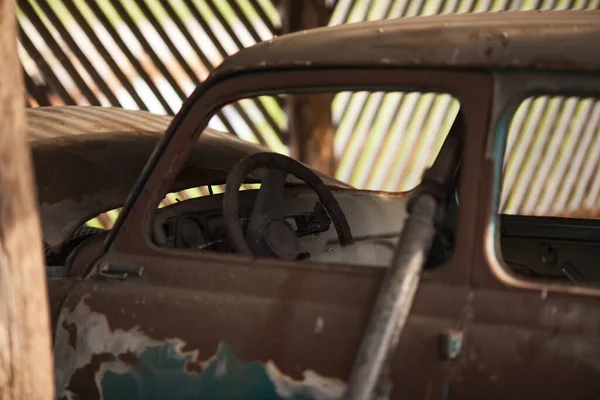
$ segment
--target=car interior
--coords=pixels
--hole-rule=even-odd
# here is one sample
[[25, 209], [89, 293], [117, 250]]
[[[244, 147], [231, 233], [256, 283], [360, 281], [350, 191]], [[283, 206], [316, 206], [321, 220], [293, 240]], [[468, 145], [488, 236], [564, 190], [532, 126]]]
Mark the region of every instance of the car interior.
[[[411, 192], [393, 193], [328, 187], [341, 208], [351, 230], [352, 245], [343, 246], [331, 216], [317, 194], [308, 185], [286, 184], [280, 210], [285, 232], [275, 231], [276, 239], [267, 244], [261, 256], [339, 264], [385, 267], [390, 263], [406, 217], [406, 204]], [[505, 263], [514, 273], [527, 278], [585, 284], [600, 282], [600, 272], [596, 266], [600, 256], [600, 221], [568, 218], [514, 215], [499, 215], [500, 234], [499, 239], [501, 254]], [[154, 222], [154, 239], [157, 245], [171, 248], [228, 253], [237, 252], [228, 239], [226, 221], [223, 215], [224, 192], [181, 201], [157, 210]], [[445, 220], [438, 230], [425, 268], [438, 268], [447, 261], [452, 251], [454, 230], [459, 203], [458, 194], [449, 198]], [[64, 265], [71, 252], [89, 238], [107, 231], [82, 224], [57, 251], [46, 246], [46, 265], [51, 266]], [[247, 233], [260, 189], [239, 191], [239, 220], [243, 231]]]
[[[390, 263], [406, 217], [406, 204], [411, 192], [395, 193], [327, 187], [343, 212], [343, 216], [351, 230], [352, 244], [344, 246], [336, 229], [336, 222], [319, 197], [309, 185], [288, 182], [283, 185], [281, 206], [278, 211], [279, 216], [270, 216], [282, 222], [270, 234], [262, 236], [256, 251], [260, 256], [338, 264], [386, 267]], [[600, 256], [600, 221], [568, 218], [513, 215], [499, 215], [499, 244], [504, 263], [517, 275], [537, 280], [570, 282], [580, 284], [593, 284], [600, 281], [600, 272], [596, 266]], [[157, 245], [171, 248], [228, 253], [236, 253], [236, 248], [228, 239], [227, 222], [223, 215], [224, 192], [182, 201], [157, 210], [154, 222], [154, 239]], [[445, 220], [438, 230], [425, 268], [441, 267], [451, 255], [459, 198], [457, 189], [455, 195], [449, 198]], [[66, 265], [69, 254], [89, 238], [107, 232], [102, 229], [81, 225], [57, 250], [45, 245], [47, 267]], [[261, 189], [239, 191], [239, 223], [246, 236], [263, 186]]]
[[600, 221], [581, 219], [553, 217], [510, 215], [500, 215], [500, 247], [505, 263], [516, 273], [530, 278], [559, 281], [567, 281], [581, 285], [600, 283], [600, 272], [597, 267], [600, 260]]
[[[239, 206], [230, 212], [239, 217], [239, 225], [248, 241], [252, 241], [253, 216], [258, 214], [261, 220], [254, 236], [260, 236], [250, 252], [254, 255], [302, 261], [385, 267], [390, 263], [406, 217], [406, 204], [411, 192], [386, 192], [350, 189], [324, 185], [318, 177], [319, 192], [325, 191], [327, 195], [321, 196], [309, 185], [299, 183], [285, 174], [283, 180], [271, 184], [268, 171], [260, 189], [242, 190], [236, 192]], [[226, 193], [218, 193], [176, 202], [157, 210], [155, 215], [153, 238], [156, 244], [163, 247], [225, 253], [239, 252], [227, 232], [227, 221], [224, 215]], [[452, 252], [452, 229], [456, 215], [457, 203], [453, 197], [449, 203], [447, 216], [436, 237], [427, 267], [432, 268], [443, 264]], [[57, 250], [46, 246], [46, 262], [48, 266], [59, 266], [65, 264], [70, 253], [89, 238], [105, 233], [106, 230], [82, 225]], [[351, 237], [351, 244], [345, 242], [337, 227], [342, 223], [336, 219], [343, 219]], [[338, 204], [340, 212], [332, 212], [331, 202]], [[269, 155], [274, 153], [258, 153]]]

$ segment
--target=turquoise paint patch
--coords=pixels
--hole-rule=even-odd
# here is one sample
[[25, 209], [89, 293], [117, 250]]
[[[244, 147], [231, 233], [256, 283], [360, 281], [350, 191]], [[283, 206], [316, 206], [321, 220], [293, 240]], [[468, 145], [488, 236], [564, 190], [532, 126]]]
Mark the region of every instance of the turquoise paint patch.
[[100, 379], [103, 399], [125, 399], [129, 400], [140, 399], [169, 399], [194, 400], [198, 399], [231, 400], [239, 399], [290, 400], [314, 400], [309, 388], [293, 390], [290, 396], [282, 397], [277, 394], [275, 386], [262, 363], [258, 362], [245, 363], [236, 357], [227, 345], [221, 346], [216, 356], [201, 373], [187, 371], [185, 367], [187, 362], [192, 361], [193, 357], [179, 353], [174, 342], [160, 346], [149, 347], [141, 354], [137, 363], [128, 371], [123, 373], [115, 372], [109, 368]]

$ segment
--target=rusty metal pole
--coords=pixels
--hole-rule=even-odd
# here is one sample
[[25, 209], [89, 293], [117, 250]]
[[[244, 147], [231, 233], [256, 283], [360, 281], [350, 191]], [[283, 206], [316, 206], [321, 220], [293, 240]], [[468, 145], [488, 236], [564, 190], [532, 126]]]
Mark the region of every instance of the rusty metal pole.
[[349, 400], [371, 400], [380, 396], [387, 398], [392, 389], [390, 375], [392, 358], [398, 344], [403, 329], [407, 322], [419, 283], [421, 272], [431, 248], [436, 232], [436, 228], [443, 219], [445, 211], [445, 203], [453, 188], [452, 182], [458, 169], [462, 151], [462, 133], [464, 129], [463, 116], [459, 114], [432, 167], [425, 172], [421, 183], [414, 191], [407, 205], [408, 216], [389, 268], [385, 276], [355, 360], [344, 399]]
[[22, 71], [18, 58], [17, 48], [16, 17], [14, 0], [0, 0], [0, 57], [2, 61], [0, 68], [0, 114], [2, 121], [0, 125], [0, 346], [0, 400], [37, 400], [54, 398], [50, 326], [47, 290], [45, 281], [40, 223], [35, 197], [31, 161], [26, 133]]
[[[336, 164], [333, 151], [333, 143], [335, 131], [332, 121], [331, 105], [334, 97], [334, 93], [324, 93], [322, 94], [293, 95], [288, 96], [287, 101], [288, 126], [292, 156], [298, 160], [328, 175], [334, 175]], [[281, 4], [283, 27], [283, 33], [295, 32], [327, 25], [332, 11], [327, 6], [325, 0], [283, 0]]]

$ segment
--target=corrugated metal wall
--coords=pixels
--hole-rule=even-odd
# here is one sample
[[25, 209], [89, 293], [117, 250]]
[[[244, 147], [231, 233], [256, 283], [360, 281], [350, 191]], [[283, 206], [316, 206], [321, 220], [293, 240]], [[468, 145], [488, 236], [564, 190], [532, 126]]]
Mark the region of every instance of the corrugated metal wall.
[[501, 206], [505, 213], [532, 215], [555, 215], [582, 207], [591, 208], [599, 204], [600, 184], [600, 101], [589, 98], [544, 96], [528, 99], [522, 103], [517, 111], [510, 127], [506, 147], [504, 182]]
[[[257, 42], [281, 34], [281, 16], [273, 0], [187, 0], [169, 1], [147, 0], [18, 0], [19, 46], [30, 106], [50, 104], [88, 104], [150, 110], [157, 113], [174, 113], [191, 92], [223, 58]], [[336, 97], [333, 107], [334, 120], [338, 125], [334, 149], [339, 162], [337, 177], [359, 187], [389, 190], [401, 190], [413, 187], [439, 148], [441, 131], [445, 131], [456, 115], [459, 106], [448, 96], [421, 94], [342, 93]], [[502, 204], [507, 212], [543, 213], [556, 208], [595, 203], [598, 192], [597, 166], [589, 175], [574, 172], [572, 160], [552, 164], [557, 157], [543, 154], [561, 154], [558, 159], [568, 160], [558, 140], [566, 134], [568, 147], [580, 161], [585, 148], [597, 140], [597, 106], [590, 100], [583, 101], [544, 98], [524, 104], [512, 129], [523, 133], [520, 139], [510, 141], [506, 178], [508, 191], [504, 191]], [[600, 8], [600, 0], [512, 0], [338, 0], [329, 2], [332, 9], [330, 25], [378, 19], [447, 13], [482, 12], [525, 9]], [[278, 152], [287, 153], [286, 118], [281, 97], [263, 97], [241, 102], [216, 116], [213, 127], [235, 133], [247, 140], [264, 144]], [[390, 125], [395, 120], [411, 117], [409, 128], [391, 135], [371, 136], [366, 128], [370, 122], [383, 120]], [[584, 166], [597, 165], [597, 154], [592, 151], [585, 154], [588, 161]], [[550, 142], [542, 137], [548, 127], [557, 127]], [[576, 122], [568, 122], [566, 118], [572, 110], [578, 110]], [[540, 143], [548, 143], [548, 152], [532, 151]], [[572, 183], [562, 185], [565, 176]], [[540, 177], [547, 172], [546, 180]]]

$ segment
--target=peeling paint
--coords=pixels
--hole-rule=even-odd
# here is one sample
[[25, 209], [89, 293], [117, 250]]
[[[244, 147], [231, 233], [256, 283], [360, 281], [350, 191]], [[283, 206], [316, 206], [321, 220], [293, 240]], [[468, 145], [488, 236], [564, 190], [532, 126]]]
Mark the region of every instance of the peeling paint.
[[[310, 400], [333, 400], [341, 398], [346, 386], [341, 380], [323, 377], [310, 370], [304, 371], [302, 380], [295, 380], [281, 372], [271, 360], [264, 363], [257, 361], [246, 362], [238, 358], [228, 343], [220, 343], [215, 354], [201, 360], [198, 351], [182, 351], [186, 343], [177, 338], [158, 341], [150, 338], [137, 326], [131, 330], [111, 329], [105, 315], [93, 312], [82, 299], [73, 310], [63, 310], [58, 324], [55, 346], [55, 372], [57, 399], [76, 400], [93, 396], [102, 399], [126, 398], [131, 399], [198, 399], [202, 398], [221, 399], [244, 399], [248, 398]], [[72, 384], [75, 374], [85, 368], [94, 368], [93, 364], [101, 355], [106, 355], [93, 372], [94, 379], [87, 383], [78, 382], [76, 388], [86, 385], [86, 393], [79, 393]]]
[[345, 391], [346, 385], [340, 380], [322, 377], [310, 370], [304, 372], [304, 381], [296, 381], [283, 375], [272, 362], [268, 362], [265, 367], [267, 373], [274, 384], [279, 398], [284, 399], [310, 399], [329, 400], [340, 399]]

